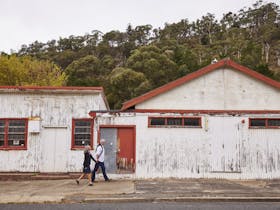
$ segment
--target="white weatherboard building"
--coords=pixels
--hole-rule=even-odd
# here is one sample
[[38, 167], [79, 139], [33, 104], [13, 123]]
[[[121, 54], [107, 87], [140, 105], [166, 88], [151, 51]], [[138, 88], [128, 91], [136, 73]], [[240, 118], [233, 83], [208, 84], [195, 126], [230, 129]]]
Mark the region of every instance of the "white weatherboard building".
[[103, 93], [103, 89], [99, 87], [18, 87], [2, 86], [0, 89], [0, 102], [1, 106], [0, 113], [0, 172], [80, 172], [82, 167], [83, 155], [82, 150], [86, 144], [96, 144], [94, 136], [94, 128], [92, 119], [88, 114], [91, 109], [102, 110], [107, 110], [109, 109]]
[[260, 178], [265, 179], [280, 178], [280, 83], [236, 63], [230, 60], [221, 60], [138, 97], [125, 102], [120, 111], [110, 111], [103, 93], [103, 89], [99, 87], [0, 87], [0, 172], [80, 172], [83, 159], [83, 145], [88, 144], [95, 146], [100, 138], [104, 138], [108, 141], [105, 146], [106, 166], [109, 173], [127, 175], [137, 178], [171, 177], [182, 178], [232, 178], [251, 179]]
[[[275, 81], [230, 60], [222, 60], [215, 63], [124, 103], [121, 112], [107, 113], [92, 111], [94, 117], [95, 125], [99, 131], [99, 137], [109, 139], [108, 149], [111, 162], [109, 168], [119, 172], [130, 171], [138, 178], [172, 177], [181, 178], [240, 178], [244, 179], [267, 178], [280, 178], [280, 83]], [[117, 167], [113, 168], [116, 161]]]

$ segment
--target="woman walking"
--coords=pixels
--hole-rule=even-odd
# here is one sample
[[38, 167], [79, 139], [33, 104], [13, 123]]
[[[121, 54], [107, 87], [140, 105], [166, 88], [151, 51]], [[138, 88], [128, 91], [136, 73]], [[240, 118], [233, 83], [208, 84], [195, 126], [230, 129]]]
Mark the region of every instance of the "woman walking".
[[88, 181], [89, 181], [88, 185], [91, 186], [93, 185], [91, 179], [91, 170], [90, 168], [91, 158], [95, 163], [96, 161], [90, 153], [90, 151], [91, 147], [88, 145], [86, 145], [84, 151], [84, 157], [83, 168], [83, 172], [79, 178], [77, 180], [76, 178], [76, 183], [79, 184], [81, 179], [86, 175], [88, 176]]

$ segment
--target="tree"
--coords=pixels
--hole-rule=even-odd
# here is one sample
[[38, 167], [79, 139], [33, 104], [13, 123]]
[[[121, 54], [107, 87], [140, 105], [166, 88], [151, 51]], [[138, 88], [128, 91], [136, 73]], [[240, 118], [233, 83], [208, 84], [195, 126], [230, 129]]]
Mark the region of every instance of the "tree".
[[142, 94], [147, 91], [151, 88], [149, 82], [143, 73], [133, 71], [132, 69], [126, 68], [122, 68], [118, 67], [120, 68], [115, 68], [111, 73], [109, 77], [110, 85], [110, 89], [108, 94], [107, 97], [110, 104], [114, 108], [120, 108], [122, 103], [125, 101]]
[[174, 51], [174, 60], [179, 67], [180, 77], [192, 72], [198, 69], [199, 68], [198, 59], [194, 52], [194, 51], [189, 48], [182, 45], [178, 45]]
[[207, 13], [207, 15], [206, 16], [202, 16], [202, 18], [201, 20], [197, 20], [195, 26], [196, 33], [200, 38], [200, 44], [204, 45], [211, 44], [214, 42], [214, 36], [220, 29], [220, 27], [218, 23], [213, 14]]
[[168, 55], [163, 52], [155, 46], [147, 46], [141, 47], [134, 51], [127, 61], [127, 67], [132, 69], [135, 71], [143, 73], [149, 81], [153, 88], [163, 85], [170, 81], [175, 79], [178, 75], [178, 69], [176, 63], [169, 58]]
[[253, 8], [249, 8], [248, 10], [241, 13], [243, 26], [246, 27], [249, 32], [251, 39], [255, 40], [255, 42], [261, 45], [262, 49], [261, 53], [263, 62], [268, 63], [270, 58], [272, 46], [280, 39], [275, 39], [275, 35], [280, 33], [279, 29], [280, 25], [280, 12], [279, 7], [274, 3], [270, 3], [263, 5], [263, 0], [258, 0], [253, 6]]
[[256, 71], [264, 75], [273, 79], [277, 79], [277, 75], [273, 75], [275, 74], [271, 71], [269, 69], [267, 64], [259, 64], [261, 65], [257, 65], [255, 69]]
[[160, 31], [159, 35], [162, 41], [163, 40], [175, 40], [177, 44], [181, 44], [185, 43], [189, 41], [192, 35], [192, 24], [189, 23], [187, 19], [183, 19], [179, 22], [170, 24], [166, 23], [164, 29]]
[[52, 56], [52, 60], [58, 65], [62, 68], [64, 69], [75, 60], [79, 59], [78, 54], [73, 51], [69, 50], [65, 50], [61, 52], [58, 52]]
[[14, 55], [10, 56], [0, 55], [0, 85], [9, 85], [13, 86], [17, 85], [22, 86], [30, 85], [45, 86], [60, 86], [65, 85], [66, 77], [65, 73], [63, 73], [59, 67], [52, 62], [40, 60], [36, 60], [28, 56], [18, 57]]
[[100, 86], [102, 83], [102, 78], [103, 74], [99, 59], [94, 56], [90, 55], [89, 55], [74, 61], [65, 69], [65, 72], [68, 76], [67, 85], [72, 86]]

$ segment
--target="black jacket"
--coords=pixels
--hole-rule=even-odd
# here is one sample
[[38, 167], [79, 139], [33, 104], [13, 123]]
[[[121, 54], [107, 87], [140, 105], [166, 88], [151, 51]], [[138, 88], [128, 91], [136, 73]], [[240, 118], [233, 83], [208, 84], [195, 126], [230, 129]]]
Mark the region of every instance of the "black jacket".
[[89, 152], [85, 152], [84, 155], [84, 159], [83, 166], [85, 167], [89, 167], [90, 166], [91, 158], [95, 163], [96, 161], [93, 157]]

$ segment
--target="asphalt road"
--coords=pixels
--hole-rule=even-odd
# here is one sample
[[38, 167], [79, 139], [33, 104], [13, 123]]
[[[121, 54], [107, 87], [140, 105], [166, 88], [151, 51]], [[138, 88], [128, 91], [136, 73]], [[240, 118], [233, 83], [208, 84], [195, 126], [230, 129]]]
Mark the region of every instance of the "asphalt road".
[[4, 204], [0, 204], [0, 210], [61, 210], [89, 210], [106, 209], [119, 210], [123, 209], [136, 210], [159, 210], [157, 209], [164, 210], [170, 209], [183, 210], [244, 210], [280, 210], [280, 203], [278, 202], [243, 202], [205, 202], [197, 203], [199, 202], [177, 203], [173, 203], [161, 202], [159, 203], [92, 203], [70, 204]]

